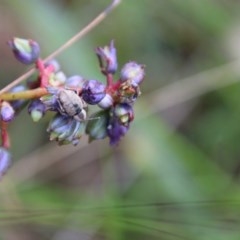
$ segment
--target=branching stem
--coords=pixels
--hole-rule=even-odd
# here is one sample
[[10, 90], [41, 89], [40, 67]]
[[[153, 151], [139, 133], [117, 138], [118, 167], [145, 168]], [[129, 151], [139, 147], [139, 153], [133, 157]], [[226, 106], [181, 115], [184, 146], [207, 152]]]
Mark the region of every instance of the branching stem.
[[[93, 29], [101, 22], [106, 18], [108, 14], [118, 6], [121, 2], [121, 0], [113, 0], [111, 4], [104, 10], [94, 19], [85, 27], [79, 32], [65, 43], [50, 55], [42, 61], [46, 62], [54, 58], [64, 51], [64, 50], [68, 48], [83, 37], [84, 36]], [[3, 101], [3, 95], [2, 94], [8, 91], [15, 86], [19, 84], [27, 78], [31, 76], [35, 71], [35, 68], [32, 68], [32, 69], [25, 73], [2, 89], [0, 91], [1, 98]]]

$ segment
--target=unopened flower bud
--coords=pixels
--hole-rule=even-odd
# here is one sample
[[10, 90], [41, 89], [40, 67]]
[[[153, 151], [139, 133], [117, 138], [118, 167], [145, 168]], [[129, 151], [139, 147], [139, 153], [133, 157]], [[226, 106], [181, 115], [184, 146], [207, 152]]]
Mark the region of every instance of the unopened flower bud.
[[117, 70], [118, 65], [117, 60], [117, 56], [116, 49], [114, 45], [114, 41], [112, 40], [109, 45], [109, 46], [102, 47], [98, 47], [96, 50], [96, 53], [100, 61], [101, 68], [102, 68], [105, 73], [109, 73], [114, 74]]
[[82, 88], [83, 85], [85, 81], [82, 76], [77, 75], [73, 75], [75, 76], [72, 76], [66, 79], [65, 86], [71, 88]]
[[104, 97], [98, 104], [99, 107], [103, 109], [107, 109], [111, 107], [111, 105], [112, 107], [114, 102], [113, 99], [111, 95], [107, 93]]
[[132, 106], [128, 104], [124, 103], [120, 104], [119, 104], [114, 107], [113, 112], [114, 116], [123, 124], [126, 124], [130, 122], [134, 119], [134, 114]]
[[50, 122], [47, 130], [50, 134], [50, 141], [56, 140], [59, 144], [60, 145], [72, 143], [73, 145], [77, 145], [80, 139], [84, 132], [85, 127], [85, 123], [83, 122], [77, 121], [74, 119], [60, 114], [56, 114], [58, 115], [55, 115], [51, 122]]
[[86, 132], [89, 136], [90, 141], [92, 140], [101, 139], [105, 138], [107, 135], [107, 127], [109, 116], [109, 111], [103, 110], [102, 110], [90, 116], [89, 119], [88, 124], [87, 122]]
[[47, 87], [47, 92], [48, 90], [49, 95], [46, 95], [40, 98], [40, 101], [45, 105], [46, 111], [50, 110], [51, 111], [57, 111], [57, 110], [59, 106], [58, 102], [58, 98], [57, 93], [58, 95], [58, 89], [53, 87]]
[[122, 82], [129, 81], [133, 86], [137, 86], [143, 81], [145, 73], [144, 68], [144, 66], [136, 63], [137, 62], [129, 62], [124, 65], [121, 71], [121, 74], [120, 79]]
[[11, 156], [8, 150], [7, 151], [4, 147], [0, 147], [0, 178], [5, 174], [11, 163]]
[[65, 74], [63, 73], [65, 72], [60, 71], [59, 72], [53, 73], [49, 80], [49, 84], [54, 87], [63, 86], [61, 85], [65, 84], [67, 78]]
[[96, 80], [88, 80], [83, 84], [82, 93], [81, 97], [82, 95], [83, 100], [89, 104], [96, 104], [100, 102], [104, 97], [106, 95], [105, 90], [106, 88], [104, 84]]
[[107, 133], [110, 140], [110, 145], [117, 145], [121, 139], [127, 132], [129, 128], [129, 126], [122, 125], [122, 124], [117, 121], [111, 121], [111, 122], [107, 127]]
[[117, 145], [120, 140], [127, 132], [129, 130], [130, 122], [133, 120], [134, 116], [133, 110], [131, 106], [131, 105], [125, 103], [123, 104], [119, 104], [112, 108], [110, 112], [110, 119], [107, 128], [107, 133], [110, 140], [110, 144], [113, 145]]
[[19, 38], [13, 38], [13, 40], [9, 41], [8, 44], [11, 48], [17, 60], [24, 64], [31, 64], [35, 62], [39, 57], [40, 53], [40, 47], [38, 43], [32, 40], [23, 39]]
[[11, 122], [9, 121], [13, 120], [15, 113], [14, 109], [13, 108], [9, 102], [4, 101], [1, 103], [0, 114], [1, 120], [5, 122]]
[[[10, 103], [11, 105], [14, 109], [16, 111], [18, 110], [25, 105], [26, 101], [27, 100], [14, 100], [16, 101], [11, 101]], [[21, 92], [27, 89], [26, 88], [24, 85], [18, 85], [14, 87], [9, 91], [13, 93], [20, 92]]]
[[46, 111], [46, 108], [42, 101], [38, 99], [31, 101], [30, 105], [28, 107], [28, 111], [32, 118], [34, 122], [38, 122], [44, 115]]

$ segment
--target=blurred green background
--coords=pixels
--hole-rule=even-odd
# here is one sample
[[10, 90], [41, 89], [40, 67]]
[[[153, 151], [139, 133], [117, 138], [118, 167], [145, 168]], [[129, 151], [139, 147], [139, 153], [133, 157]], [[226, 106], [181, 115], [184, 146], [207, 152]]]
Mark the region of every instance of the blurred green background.
[[[50, 116], [46, 116], [40, 123], [34, 124], [24, 110], [11, 125], [12, 151], [14, 161], [11, 168], [0, 184], [0, 239], [15, 240], [27, 239], [80, 240], [171, 239], [210, 240], [240, 240], [240, 123], [240, 20], [239, 16], [240, 1], [230, 0], [123, 0], [121, 4], [96, 28], [58, 57], [63, 70], [68, 76], [80, 74], [87, 78], [104, 80], [99, 70], [94, 48], [108, 44], [114, 38], [118, 53], [119, 67], [131, 59], [146, 65], [146, 77], [141, 87], [142, 94], [135, 105], [135, 119], [128, 134], [116, 148], [111, 148], [105, 140], [88, 144], [87, 138], [83, 137], [81, 144], [77, 147], [67, 146], [60, 147], [55, 143], [49, 143], [46, 129]], [[42, 47], [42, 57], [46, 57], [87, 24], [111, 2], [106, 0], [30, 0], [0, 0], [0, 44], [1, 68], [0, 75], [2, 88], [26, 71], [26, 67], [15, 61], [5, 42], [14, 36], [36, 39]]]

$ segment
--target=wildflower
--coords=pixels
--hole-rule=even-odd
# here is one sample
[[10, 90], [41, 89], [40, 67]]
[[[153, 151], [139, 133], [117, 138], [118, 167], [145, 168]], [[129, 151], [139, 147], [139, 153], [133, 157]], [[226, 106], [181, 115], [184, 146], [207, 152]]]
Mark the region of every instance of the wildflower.
[[108, 136], [110, 139], [110, 145], [116, 145], [124, 135], [128, 132], [130, 124], [134, 117], [133, 109], [132, 109], [131, 105], [125, 103], [123, 104], [119, 104], [110, 110], [110, 117], [109, 122], [107, 128], [107, 132]]
[[1, 120], [5, 122], [9, 122], [13, 120], [15, 113], [14, 109], [13, 108], [9, 102], [4, 101], [1, 103], [0, 114]]
[[83, 85], [81, 95], [84, 101], [88, 103], [89, 104], [96, 104], [100, 102], [105, 96], [106, 92], [105, 94], [106, 87], [104, 84], [96, 80], [87, 80]]
[[32, 101], [31, 101], [29, 106], [28, 107], [28, 111], [32, 118], [34, 122], [38, 122], [44, 115], [46, 111], [46, 108], [42, 101], [40, 99], [36, 99]]
[[56, 111], [60, 113], [60, 114], [68, 117], [72, 117], [79, 121], [85, 120], [87, 115], [86, 110], [85, 110], [87, 106], [80, 96], [78, 96], [76, 92], [72, 90], [61, 88], [57, 88], [49, 87], [47, 91], [51, 94], [41, 98], [41, 100], [45, 106], [47, 110]]
[[13, 40], [9, 41], [8, 44], [12, 50], [14, 55], [18, 61], [19, 60], [21, 63], [26, 64], [31, 64], [35, 62], [39, 57], [40, 51], [40, 47], [38, 43], [32, 40], [23, 39], [19, 38], [13, 38]]
[[120, 79], [122, 82], [129, 81], [131, 85], [132, 85], [135, 87], [137, 86], [143, 81], [145, 73], [144, 68], [144, 66], [136, 63], [137, 62], [127, 62], [123, 67], [121, 71], [121, 74]]
[[6, 148], [2, 147], [0, 147], [0, 178], [5, 174], [11, 163], [11, 156], [9, 152]]
[[85, 123], [83, 122], [78, 121], [73, 118], [68, 117], [62, 115], [58, 113], [58, 115], [57, 113], [49, 124], [47, 131], [48, 132], [50, 133], [50, 141], [56, 140], [59, 144], [60, 145], [72, 143], [73, 145], [77, 145], [80, 139], [84, 132], [85, 127]]
[[103, 109], [107, 109], [111, 107], [112, 106], [113, 106], [114, 101], [111, 95], [107, 93], [104, 97], [98, 104], [99, 107]]
[[134, 114], [132, 106], [128, 104], [124, 103], [125, 104], [119, 104], [114, 107], [112, 111], [113, 116], [117, 118], [120, 122], [122, 124], [127, 124], [133, 120], [134, 118]]
[[102, 47], [98, 47], [96, 50], [96, 53], [99, 59], [100, 65], [100, 66], [102, 69], [103, 73], [108, 74], [114, 74], [117, 70], [118, 66], [117, 59], [117, 54], [116, 49], [114, 45], [114, 41], [112, 40], [109, 45], [109, 46]]
[[48, 87], [47, 90], [49, 94], [50, 95], [46, 95], [40, 98], [40, 99], [45, 106], [47, 112], [49, 110], [52, 111], [57, 111], [58, 107], [58, 96], [57, 98], [58, 89], [53, 87]]

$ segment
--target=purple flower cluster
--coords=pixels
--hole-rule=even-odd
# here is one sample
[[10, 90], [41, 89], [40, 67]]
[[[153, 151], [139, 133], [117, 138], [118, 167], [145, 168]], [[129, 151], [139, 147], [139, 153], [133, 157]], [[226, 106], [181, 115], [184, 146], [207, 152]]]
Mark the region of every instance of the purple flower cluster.
[[[140, 93], [140, 85], [144, 78], [144, 66], [134, 62], [129, 62], [124, 65], [120, 72], [120, 78], [115, 82], [113, 76], [117, 71], [118, 67], [117, 58], [117, 51], [112, 40], [108, 46], [96, 48], [96, 54], [98, 58], [101, 72], [106, 78], [106, 84], [94, 79], [88, 80], [78, 75], [67, 77], [62, 71], [60, 66], [55, 60], [44, 64], [44, 66], [39, 75], [44, 76], [42, 72], [46, 73], [50, 73], [44, 83], [47, 90], [48, 94], [38, 99], [32, 100], [29, 105], [28, 110], [34, 121], [39, 121], [47, 111], [53, 111], [57, 113], [50, 122], [47, 130], [50, 136], [50, 140], [56, 140], [60, 145], [71, 143], [76, 146], [83, 133], [88, 134], [90, 140], [101, 139], [108, 137], [111, 145], [116, 145], [129, 129], [130, 124], [134, 118], [133, 105]], [[92, 105], [97, 105], [101, 110], [88, 117], [87, 115], [88, 107]], [[38, 87], [43, 85], [39, 78], [29, 84], [30, 88], [32, 86]]]
[[115, 145], [119, 143], [120, 139], [126, 134], [129, 129], [130, 123], [133, 121], [134, 117], [133, 105], [140, 93], [140, 88], [139, 86], [143, 80], [145, 75], [144, 66], [134, 62], [128, 62], [122, 67], [120, 77], [115, 83], [113, 80], [113, 76], [116, 72], [118, 67], [116, 51], [113, 40], [111, 41], [109, 46], [102, 47], [98, 47], [96, 51], [99, 61], [101, 72], [106, 76], [107, 82], [105, 89], [105, 96], [98, 102], [98, 106], [104, 110], [99, 111], [91, 116], [90, 119], [93, 118], [93, 120], [88, 122], [86, 131], [89, 135], [91, 140], [94, 139], [100, 139], [108, 137], [111, 145]]
[[[8, 150], [10, 143], [7, 129], [8, 125], [14, 118], [16, 114], [20, 111], [28, 104], [28, 111], [34, 122], [38, 122], [44, 116], [47, 111], [51, 111], [55, 113], [49, 123], [47, 130], [51, 141], [57, 141], [59, 145], [68, 144], [78, 145], [82, 135], [87, 133], [90, 141], [105, 138], [109, 138], [110, 145], [114, 145], [118, 144], [121, 138], [128, 132], [130, 125], [134, 118], [133, 106], [140, 93], [140, 86], [145, 76], [144, 66], [133, 61], [126, 63], [120, 71], [120, 78], [114, 81], [114, 77], [118, 69], [117, 52], [112, 40], [108, 46], [96, 48], [95, 52], [98, 58], [101, 72], [106, 77], [106, 83], [93, 79], [90, 80], [78, 75], [74, 75], [69, 77], [62, 71], [58, 62], [55, 59], [45, 63], [39, 58], [40, 51], [40, 47], [38, 43], [32, 40], [15, 38], [8, 42], [16, 59], [24, 64], [34, 64], [38, 71], [38, 75], [28, 80], [26, 86], [20, 85], [11, 89], [12, 97], [11, 101], [1, 101], [0, 106], [0, 116], [2, 143], [0, 150], [0, 176], [5, 172], [9, 165], [11, 160], [10, 154]], [[88, 117], [88, 108], [94, 105], [100, 109]], [[31, 94], [28, 101], [24, 100], [27, 94]]]

